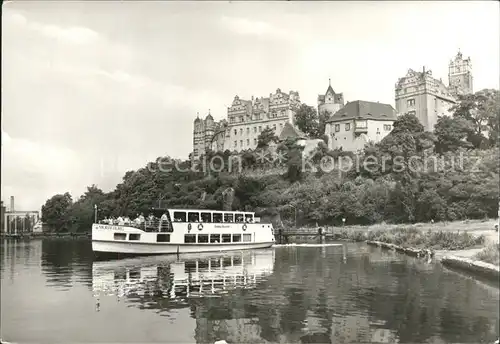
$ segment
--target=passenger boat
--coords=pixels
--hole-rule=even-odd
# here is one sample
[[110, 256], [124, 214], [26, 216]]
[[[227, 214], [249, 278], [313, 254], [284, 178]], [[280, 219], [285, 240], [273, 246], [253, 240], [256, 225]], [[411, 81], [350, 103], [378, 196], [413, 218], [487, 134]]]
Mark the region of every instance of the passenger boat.
[[140, 255], [210, 252], [264, 248], [270, 247], [275, 243], [274, 231], [271, 223], [261, 223], [259, 218], [252, 212], [204, 210], [165, 209], [162, 216], [163, 220], [152, 223], [145, 223], [139, 226], [129, 225], [111, 225], [94, 223], [92, 229], [92, 249], [97, 254]]

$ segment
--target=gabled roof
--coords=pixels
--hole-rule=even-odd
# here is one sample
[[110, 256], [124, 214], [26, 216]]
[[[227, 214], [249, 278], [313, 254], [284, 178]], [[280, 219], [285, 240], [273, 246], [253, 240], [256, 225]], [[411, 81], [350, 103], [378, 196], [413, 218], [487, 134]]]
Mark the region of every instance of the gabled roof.
[[327, 122], [335, 122], [350, 119], [360, 119], [383, 120], [396, 120], [397, 115], [395, 109], [389, 104], [375, 102], [356, 100], [348, 103], [327, 120]]
[[293, 126], [290, 122], [286, 122], [282, 131], [279, 137], [279, 140], [285, 140], [288, 138], [299, 138], [297, 139], [303, 138], [307, 138], [307, 135], [306, 135], [297, 128]]
[[330, 84], [329, 87], [328, 86], [326, 93], [325, 91], [325, 95], [329, 93], [330, 90], [331, 92], [331, 93], [335, 95], [335, 93], [332, 87], [331, 86]]

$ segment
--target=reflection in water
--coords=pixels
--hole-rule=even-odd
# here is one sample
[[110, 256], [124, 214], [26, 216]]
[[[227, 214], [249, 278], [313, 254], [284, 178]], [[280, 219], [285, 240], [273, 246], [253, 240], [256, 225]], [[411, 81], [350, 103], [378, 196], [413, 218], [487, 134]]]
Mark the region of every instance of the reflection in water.
[[272, 249], [214, 254], [150, 257], [100, 262], [94, 262], [89, 241], [73, 240], [4, 241], [1, 252], [2, 310], [2, 338], [12, 342], [45, 342], [50, 343], [85, 342], [182, 342], [211, 343], [223, 339], [230, 343], [282, 342], [293, 343], [399, 343], [493, 342], [499, 331], [498, 314], [499, 291], [444, 268], [439, 264], [423, 261], [360, 244], [348, 244], [346, 261], [341, 247], [280, 247]]
[[216, 297], [238, 288], [246, 289], [255, 288], [258, 282], [266, 276], [271, 274], [274, 266], [274, 250], [262, 250], [231, 252], [215, 256], [211, 254], [207, 255], [198, 254], [198, 258], [191, 258], [185, 255], [179, 259], [175, 258], [163, 258], [161, 262], [152, 263], [147, 260], [131, 260], [104, 262], [94, 262], [92, 269], [92, 284], [94, 295], [98, 297], [104, 295], [115, 295], [119, 297], [126, 297], [132, 302], [137, 302], [146, 308], [155, 308], [162, 309], [162, 303], [157, 302], [159, 298], [167, 299], [171, 302], [187, 304], [187, 298]]

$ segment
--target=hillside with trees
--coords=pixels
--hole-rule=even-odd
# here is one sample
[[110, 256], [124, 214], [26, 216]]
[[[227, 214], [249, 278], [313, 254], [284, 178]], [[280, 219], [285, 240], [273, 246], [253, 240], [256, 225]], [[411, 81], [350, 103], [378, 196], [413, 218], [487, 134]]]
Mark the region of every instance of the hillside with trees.
[[[98, 205], [100, 218], [123, 215], [134, 217], [141, 213], [147, 214], [152, 207], [249, 210], [264, 215], [280, 215], [285, 225], [293, 225], [296, 211], [299, 225], [320, 224], [339, 225], [344, 217], [347, 224], [406, 223], [488, 218], [497, 217], [499, 186], [498, 144], [500, 113], [499, 91], [495, 90], [483, 90], [471, 95], [463, 96], [455, 107], [453, 116], [440, 118], [433, 133], [426, 132], [414, 115], [401, 115], [394, 124], [392, 132], [377, 144], [369, 143], [361, 154], [328, 149], [327, 138], [323, 136], [325, 119], [318, 118], [314, 108], [303, 105], [298, 114], [298, 128], [310, 136], [323, 139], [309, 157], [302, 157], [302, 149], [294, 140], [278, 141], [272, 130], [264, 130], [259, 137], [257, 150], [240, 153], [207, 151], [199, 164], [162, 157], [135, 171], [128, 171], [113, 191], [105, 193], [94, 185], [87, 188], [87, 192], [77, 200], [73, 200], [70, 194], [55, 195], [42, 206], [42, 220], [54, 231], [89, 231], [94, 218], [94, 204]], [[227, 204], [227, 190], [232, 190], [231, 204]]]

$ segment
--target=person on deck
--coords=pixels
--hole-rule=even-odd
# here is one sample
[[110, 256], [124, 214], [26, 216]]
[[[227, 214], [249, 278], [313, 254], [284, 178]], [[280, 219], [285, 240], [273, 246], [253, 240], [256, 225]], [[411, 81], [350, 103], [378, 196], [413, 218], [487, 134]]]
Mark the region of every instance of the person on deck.
[[166, 229], [168, 226], [168, 217], [166, 213], [163, 213], [163, 214], [160, 219], [159, 230], [161, 232], [166, 231]]

